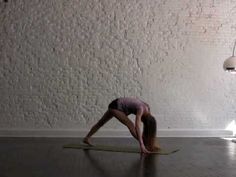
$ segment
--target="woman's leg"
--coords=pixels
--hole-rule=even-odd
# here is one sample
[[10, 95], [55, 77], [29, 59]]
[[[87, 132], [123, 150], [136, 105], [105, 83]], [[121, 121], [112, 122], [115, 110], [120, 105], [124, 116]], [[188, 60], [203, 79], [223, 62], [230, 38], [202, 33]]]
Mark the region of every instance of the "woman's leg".
[[127, 127], [134, 138], [138, 140], [137, 133], [136, 135], [136, 130], [133, 122], [122, 112], [118, 110], [114, 109], [109, 109], [113, 116], [117, 118], [120, 122], [126, 126], [127, 126]]
[[83, 142], [87, 144], [92, 145], [90, 142], [90, 140], [89, 140], [92, 135], [97, 132], [99, 128], [100, 128], [108, 121], [114, 116], [112, 114], [108, 109], [103, 116], [91, 129], [84, 139]]
[[136, 132], [135, 127], [132, 121], [122, 112], [115, 109], [108, 109], [101, 119], [94, 125], [84, 139], [83, 142], [87, 144], [92, 145], [90, 142], [90, 138], [93, 134], [97, 132], [99, 128], [100, 128], [108, 121], [114, 116], [115, 117], [123, 124], [128, 127], [129, 130], [133, 137], [138, 140], [138, 138]]

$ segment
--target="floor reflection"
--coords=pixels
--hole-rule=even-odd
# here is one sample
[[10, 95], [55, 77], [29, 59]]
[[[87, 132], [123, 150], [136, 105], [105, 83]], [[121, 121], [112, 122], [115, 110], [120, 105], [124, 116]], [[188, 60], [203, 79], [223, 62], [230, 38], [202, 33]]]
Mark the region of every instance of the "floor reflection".
[[[138, 177], [146, 177], [157, 176], [157, 166], [156, 166], [158, 158], [158, 155], [146, 155], [140, 154], [136, 160], [131, 160], [126, 158], [124, 154], [124, 162], [125, 160], [124, 164], [125, 168], [122, 168], [122, 164], [116, 164], [117, 162], [112, 163], [114, 164], [104, 165], [104, 162], [102, 158], [100, 158], [94, 154], [91, 154], [91, 151], [87, 150], [84, 151], [84, 152], [87, 158], [94, 169], [96, 169], [97, 173], [98, 176], [107, 177], [116, 176], [133, 177], [131, 176]], [[130, 166], [127, 170], [127, 162]]]
[[157, 176], [157, 165], [158, 155], [146, 155], [144, 154], [140, 156], [141, 158], [139, 162], [139, 167], [140, 171], [138, 175], [136, 176], [143, 177]]
[[236, 160], [236, 143], [228, 141], [227, 144], [228, 156], [230, 160]]

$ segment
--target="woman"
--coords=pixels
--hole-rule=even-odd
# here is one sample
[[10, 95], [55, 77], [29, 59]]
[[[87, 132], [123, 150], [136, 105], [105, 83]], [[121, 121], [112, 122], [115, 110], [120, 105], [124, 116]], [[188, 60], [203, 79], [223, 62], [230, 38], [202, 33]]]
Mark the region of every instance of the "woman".
[[[146, 103], [138, 99], [134, 98], [119, 98], [114, 100], [109, 104], [108, 109], [103, 116], [91, 129], [87, 135], [84, 139], [83, 142], [89, 145], [92, 145], [90, 141], [90, 137], [101, 127], [108, 121], [113, 117], [115, 117], [128, 128], [133, 137], [138, 140], [140, 147], [141, 152], [144, 153], [152, 153], [150, 152], [159, 150], [159, 145], [155, 144], [156, 130], [156, 123], [155, 118], [151, 115], [149, 105]], [[127, 116], [131, 114], [136, 114], [135, 125]], [[141, 135], [140, 127], [141, 121], [143, 124], [143, 132]]]

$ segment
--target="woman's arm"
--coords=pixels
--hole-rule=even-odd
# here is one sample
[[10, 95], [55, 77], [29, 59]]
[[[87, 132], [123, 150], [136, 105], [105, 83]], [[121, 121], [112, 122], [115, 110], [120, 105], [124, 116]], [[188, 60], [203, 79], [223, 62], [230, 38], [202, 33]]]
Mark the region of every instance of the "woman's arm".
[[140, 109], [137, 113], [136, 115], [135, 126], [137, 136], [140, 146], [140, 148], [142, 153], [149, 153], [151, 152], [147, 150], [143, 142], [142, 135], [140, 130], [141, 118], [143, 114], [143, 109]]

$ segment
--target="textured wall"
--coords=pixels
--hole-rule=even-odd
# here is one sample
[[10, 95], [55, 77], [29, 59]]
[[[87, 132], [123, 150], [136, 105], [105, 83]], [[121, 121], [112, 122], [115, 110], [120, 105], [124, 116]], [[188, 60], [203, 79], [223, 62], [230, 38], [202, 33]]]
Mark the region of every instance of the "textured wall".
[[[236, 94], [236, 76], [223, 72], [222, 65], [225, 59], [231, 55], [233, 43], [236, 37], [236, 1], [229, 0], [99, 0], [11, 0], [7, 3], [0, 0], [0, 129], [81, 129], [88, 128], [98, 120], [105, 110], [112, 99], [122, 96], [133, 96], [142, 98], [149, 103], [153, 112], [157, 119], [159, 129], [224, 129], [226, 125], [236, 118], [235, 100]], [[113, 119], [105, 128], [124, 129], [122, 125]]]

